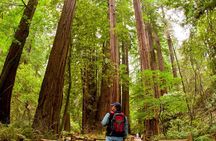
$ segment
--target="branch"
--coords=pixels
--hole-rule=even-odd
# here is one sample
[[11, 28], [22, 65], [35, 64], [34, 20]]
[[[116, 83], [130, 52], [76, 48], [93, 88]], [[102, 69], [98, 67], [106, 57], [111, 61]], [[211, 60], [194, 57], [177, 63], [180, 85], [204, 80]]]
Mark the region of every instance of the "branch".
[[27, 7], [26, 2], [25, 4], [24, 0], [22, 0], [22, 4], [23, 3], [25, 7]]

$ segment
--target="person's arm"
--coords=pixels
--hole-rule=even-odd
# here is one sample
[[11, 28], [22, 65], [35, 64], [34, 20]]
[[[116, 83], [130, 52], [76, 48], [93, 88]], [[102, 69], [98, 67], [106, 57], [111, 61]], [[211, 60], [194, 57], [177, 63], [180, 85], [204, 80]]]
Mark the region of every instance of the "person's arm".
[[110, 113], [107, 113], [104, 117], [102, 121], [101, 122], [102, 125], [105, 126], [109, 123], [109, 121]]

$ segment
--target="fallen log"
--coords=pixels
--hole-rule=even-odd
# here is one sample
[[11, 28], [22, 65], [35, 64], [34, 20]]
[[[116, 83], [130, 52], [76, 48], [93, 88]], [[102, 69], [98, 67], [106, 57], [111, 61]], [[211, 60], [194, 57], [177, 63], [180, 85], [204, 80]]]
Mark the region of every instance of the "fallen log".
[[158, 140], [161, 141], [190, 141], [187, 139], [177, 139], [175, 140]]
[[82, 137], [78, 137], [71, 135], [71, 141], [75, 141], [79, 140], [86, 141], [93, 141], [106, 140], [103, 138], [104, 139], [100, 138], [90, 138]]

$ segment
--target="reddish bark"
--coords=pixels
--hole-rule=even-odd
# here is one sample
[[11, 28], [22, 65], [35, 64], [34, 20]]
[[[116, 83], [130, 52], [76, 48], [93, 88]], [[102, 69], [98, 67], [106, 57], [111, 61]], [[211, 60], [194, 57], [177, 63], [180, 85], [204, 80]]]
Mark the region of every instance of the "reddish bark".
[[68, 79], [68, 87], [66, 97], [66, 101], [63, 115], [62, 120], [61, 126], [60, 127], [60, 131], [62, 131], [63, 127], [65, 127], [63, 128], [67, 130], [65, 131], [70, 131], [70, 112], [69, 114], [68, 110], [70, 107], [70, 94], [72, 83], [71, 68], [71, 53], [72, 49], [70, 48], [72, 48], [70, 45], [69, 54], [69, 55], [67, 63], [67, 69], [68, 73], [67, 71], [68, 75], [67, 77]]
[[145, 70], [150, 68], [149, 59], [147, 44], [145, 32], [143, 24], [144, 26], [144, 23], [142, 17], [142, 12], [140, 2], [140, 0], [133, 0], [134, 8], [135, 12], [136, 24], [138, 39], [139, 46], [140, 62], [141, 66], [141, 70]]
[[[153, 46], [153, 41], [151, 25], [149, 24], [147, 24], [146, 27], [147, 38], [149, 43], [150, 57], [150, 64], [151, 70], [155, 71], [158, 70], [158, 66], [157, 64], [155, 50]], [[147, 128], [149, 129], [146, 131], [150, 131], [154, 134], [152, 135], [157, 135], [159, 132], [159, 116], [158, 118], [159, 110], [157, 109], [154, 111], [155, 115], [154, 119], [149, 120], [151, 121], [146, 121], [151, 123], [152, 124], [147, 124], [146, 127]], [[160, 96], [160, 91], [157, 81], [158, 74], [155, 72], [153, 72], [153, 76], [152, 76], [153, 81], [154, 95], [155, 98], [159, 98]]]
[[111, 95], [110, 100], [111, 102], [120, 101], [120, 97], [119, 80], [119, 75], [118, 71], [119, 67], [119, 52], [117, 44], [117, 39], [115, 29], [116, 23], [115, 6], [115, 0], [109, 0], [109, 14], [110, 32], [110, 55], [111, 61], [114, 66], [114, 73], [112, 77], [113, 81], [110, 90], [111, 88]]
[[126, 43], [122, 42], [122, 64], [126, 65], [125, 66], [125, 74], [123, 75], [127, 76], [128, 79], [126, 81], [125, 79], [122, 85], [122, 110], [124, 114], [128, 117], [129, 124], [130, 126], [130, 120], [129, 116], [130, 118], [129, 113], [130, 115], [129, 108], [129, 79], [128, 81], [129, 77], [129, 66], [128, 51], [128, 43]]
[[[152, 43], [151, 31], [148, 30], [150, 30], [147, 25], [146, 28], [142, 18], [142, 12], [140, 2], [140, 0], [133, 0], [134, 8], [135, 12], [136, 24], [138, 39], [139, 47], [140, 59], [141, 69], [142, 71], [152, 69], [152, 70], [156, 70], [157, 69], [155, 55]], [[157, 116], [154, 117], [156, 118], [150, 119], [146, 119], [145, 122], [145, 127], [144, 136], [145, 134], [144, 140], [150, 140], [151, 136], [159, 133], [159, 121]], [[155, 83], [154, 87], [155, 93], [155, 97], [159, 97], [159, 94], [158, 87]], [[144, 85], [148, 87], [151, 87], [145, 78], [143, 78], [144, 82]], [[146, 105], [143, 107], [146, 109], [149, 107]], [[148, 94], [148, 90], [144, 90], [147, 92]], [[148, 53], [151, 52], [151, 54]]]
[[[96, 102], [97, 98], [97, 87], [95, 71], [95, 66], [96, 65], [87, 63], [86, 62], [85, 67], [82, 72], [83, 91], [83, 103], [82, 120], [82, 133], [87, 133], [91, 132], [95, 130], [96, 122], [95, 118], [96, 116], [96, 109], [95, 111], [97, 104]], [[93, 60], [89, 60], [89, 62], [95, 62], [94, 58]]]
[[[97, 120], [100, 121], [101, 121], [106, 113], [109, 112], [110, 108], [110, 102], [111, 104], [110, 97], [110, 93], [111, 91], [109, 86], [111, 82], [109, 78], [110, 78], [109, 73], [110, 63], [109, 63], [106, 61], [110, 56], [109, 48], [104, 42], [103, 47], [103, 53], [105, 57], [103, 59], [102, 75], [101, 90], [100, 95], [98, 101], [97, 110], [98, 108], [97, 113]], [[99, 128], [101, 124], [99, 122]]]
[[[120, 101], [120, 97], [119, 80], [119, 75], [118, 71], [119, 67], [119, 51], [117, 45], [117, 39], [115, 31], [116, 20], [115, 17], [115, 0], [108, 0], [108, 7], [109, 23], [110, 27], [109, 30], [110, 38], [109, 43], [109, 47], [107, 47], [104, 43], [103, 48], [103, 54], [105, 55], [103, 63], [103, 68], [102, 73], [103, 75], [101, 85], [101, 94], [99, 98], [97, 108], [98, 106], [97, 116], [98, 120], [102, 120], [107, 111], [108, 113], [110, 109], [110, 104], [115, 101]], [[109, 63], [105, 60], [108, 58], [110, 58], [111, 62]], [[112, 75], [110, 75], [110, 72], [112, 68]]]
[[51, 52], [43, 81], [41, 88], [38, 102], [38, 106], [36, 110], [36, 112], [33, 123], [33, 128], [42, 132], [53, 131], [54, 133], [58, 133], [59, 131], [60, 115], [60, 109], [61, 111], [63, 93], [64, 79], [65, 66], [68, 54], [70, 39], [71, 26], [72, 22], [72, 17], [74, 12], [76, 0], [65, 0], [62, 12], [55, 37], [53, 46]]
[[[158, 61], [159, 69], [161, 72], [164, 72], [165, 68], [164, 70], [164, 61], [161, 48], [160, 40], [157, 34], [155, 32], [154, 34], [154, 39], [156, 43], [157, 51], [157, 57]], [[165, 94], [166, 92], [167, 94], [167, 89], [165, 86], [163, 89], [162, 87], [160, 91], [161, 95], [161, 96]], [[162, 78], [161, 83], [165, 84], [163, 83], [165, 83], [167, 82], [163, 79]]]
[[71, 126], [70, 121], [70, 113], [66, 113], [65, 118], [64, 127], [64, 131], [70, 132], [71, 131], [71, 127], [69, 126]]
[[164, 61], [161, 48], [160, 40], [157, 34], [155, 32], [154, 34], [154, 39], [156, 44], [157, 56], [159, 68], [160, 71], [164, 71]]
[[[127, 117], [129, 117], [129, 80], [125, 80], [122, 85], [122, 110]], [[126, 65], [125, 66], [125, 77], [126, 75], [129, 79], [129, 68], [128, 53], [128, 48], [127, 44], [123, 43], [122, 44], [122, 64]]]

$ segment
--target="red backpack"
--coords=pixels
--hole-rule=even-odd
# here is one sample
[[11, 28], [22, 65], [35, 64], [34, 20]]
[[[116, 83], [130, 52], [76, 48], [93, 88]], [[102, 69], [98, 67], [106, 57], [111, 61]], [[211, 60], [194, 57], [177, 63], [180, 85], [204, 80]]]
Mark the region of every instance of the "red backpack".
[[124, 113], [114, 113], [114, 114], [111, 120], [111, 134], [115, 136], [121, 136], [123, 137], [125, 133], [125, 121], [126, 123]]

